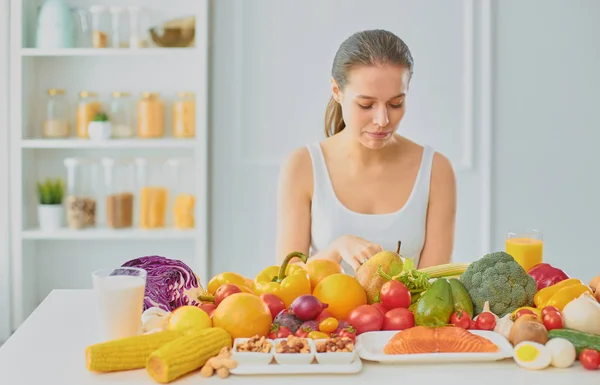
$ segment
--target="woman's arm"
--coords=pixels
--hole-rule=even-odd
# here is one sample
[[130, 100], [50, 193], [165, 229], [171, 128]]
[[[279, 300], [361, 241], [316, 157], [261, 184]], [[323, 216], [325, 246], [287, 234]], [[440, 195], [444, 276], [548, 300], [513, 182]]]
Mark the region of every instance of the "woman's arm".
[[[309, 255], [311, 235], [311, 203], [313, 187], [312, 163], [307, 148], [302, 148], [293, 152], [284, 162], [280, 171], [277, 198], [277, 225], [276, 258], [277, 264], [281, 264], [287, 254], [297, 251]], [[337, 259], [334, 252], [328, 248], [311, 257], [322, 259]], [[297, 263], [301, 261], [295, 258], [291, 262]]]
[[456, 210], [456, 183], [454, 171], [448, 159], [439, 153], [435, 153], [432, 166], [429, 201], [426, 224], [426, 230], [425, 243], [420, 258], [418, 268], [423, 268], [431, 266], [449, 263], [451, 260], [454, 243]]

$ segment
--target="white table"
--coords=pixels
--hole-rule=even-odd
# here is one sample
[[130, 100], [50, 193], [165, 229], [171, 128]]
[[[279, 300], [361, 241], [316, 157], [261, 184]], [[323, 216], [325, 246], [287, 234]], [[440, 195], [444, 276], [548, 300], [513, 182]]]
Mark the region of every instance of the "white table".
[[[95, 310], [91, 290], [54, 290], [0, 349], [0, 384], [25, 385], [59, 384], [63, 385], [128, 384], [156, 384], [143, 369], [133, 371], [105, 374], [89, 373], [85, 367], [84, 352], [86, 346], [95, 342]], [[223, 383], [255, 385], [275, 384], [280, 385], [305, 384], [309, 381], [328, 382], [351, 384], [364, 384], [379, 380], [383, 383], [394, 383], [441, 384], [447, 385], [460, 384], [506, 385], [511, 384], [555, 384], [600, 385], [600, 370], [586, 371], [577, 363], [571, 368], [562, 370], [551, 368], [540, 371], [531, 371], [520, 368], [511, 359], [490, 363], [427, 365], [384, 365], [373, 363], [365, 363], [362, 372], [353, 375], [251, 376], [232, 376], [224, 380], [215, 376], [206, 380], [196, 372], [172, 383], [181, 385]]]

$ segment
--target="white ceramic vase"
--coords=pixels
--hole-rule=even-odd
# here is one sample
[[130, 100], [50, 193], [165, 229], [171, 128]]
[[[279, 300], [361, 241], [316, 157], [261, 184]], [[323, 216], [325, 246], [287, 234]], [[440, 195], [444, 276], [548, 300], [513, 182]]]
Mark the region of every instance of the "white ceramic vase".
[[62, 204], [58, 204], [54, 205], [38, 205], [38, 217], [39, 225], [41, 230], [55, 230], [63, 227], [63, 222], [64, 210]]
[[108, 140], [111, 136], [112, 126], [110, 121], [91, 121], [88, 126], [88, 134], [90, 139], [95, 140]]

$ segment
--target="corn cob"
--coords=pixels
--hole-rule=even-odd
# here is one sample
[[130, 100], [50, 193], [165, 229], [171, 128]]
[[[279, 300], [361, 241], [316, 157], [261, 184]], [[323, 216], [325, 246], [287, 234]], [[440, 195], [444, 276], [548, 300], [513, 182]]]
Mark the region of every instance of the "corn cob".
[[464, 273], [469, 265], [469, 263], [450, 263], [419, 269], [418, 271], [428, 274], [432, 278], [450, 277], [459, 276]]
[[88, 370], [98, 372], [107, 372], [127, 370], [144, 368], [148, 357], [151, 353], [160, 347], [184, 335], [184, 332], [177, 330], [168, 330], [164, 331], [119, 339], [100, 343], [88, 346], [85, 351], [86, 357], [86, 365]]
[[168, 383], [203, 366], [210, 358], [218, 355], [223, 347], [232, 347], [232, 336], [225, 329], [218, 327], [213, 327], [206, 329], [202, 329], [181, 337], [163, 346], [149, 355], [146, 365], [146, 368], [149, 375], [158, 383]]

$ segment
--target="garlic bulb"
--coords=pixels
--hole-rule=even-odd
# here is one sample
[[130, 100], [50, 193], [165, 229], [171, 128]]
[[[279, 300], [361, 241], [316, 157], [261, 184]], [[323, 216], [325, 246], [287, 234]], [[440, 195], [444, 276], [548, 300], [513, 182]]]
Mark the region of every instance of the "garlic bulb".
[[165, 330], [171, 313], [157, 307], [152, 307], [144, 311], [142, 315], [142, 327], [145, 332], [160, 330]]
[[498, 320], [494, 329], [494, 333], [495, 332], [502, 335], [503, 336], [507, 339], [509, 339], [510, 332], [512, 327], [514, 323], [511, 319], [511, 313], [508, 313], [503, 317]]

